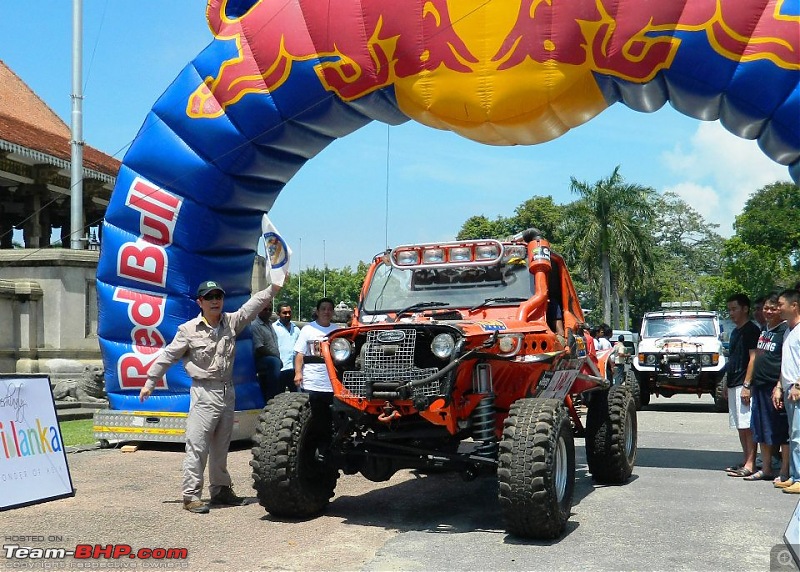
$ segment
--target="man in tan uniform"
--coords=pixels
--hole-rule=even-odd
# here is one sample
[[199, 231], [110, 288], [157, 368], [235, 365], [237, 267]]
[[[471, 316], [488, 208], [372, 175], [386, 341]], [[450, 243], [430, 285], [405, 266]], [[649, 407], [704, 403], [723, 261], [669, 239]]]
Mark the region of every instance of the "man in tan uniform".
[[235, 495], [227, 468], [227, 455], [233, 430], [235, 394], [232, 379], [236, 336], [271, 302], [280, 287], [273, 285], [255, 294], [237, 311], [229, 314], [222, 311], [225, 291], [217, 281], [204, 281], [197, 290], [197, 302], [201, 309], [199, 316], [180, 325], [173, 341], [165, 347], [148, 370], [147, 381], [140, 391], [140, 401], [145, 401], [151, 394], [155, 385], [172, 365], [182, 359], [187, 374], [191, 377], [190, 404], [186, 428], [186, 453], [183, 464], [183, 508], [194, 513], [204, 514], [209, 512], [209, 506], [201, 500], [204, 469], [208, 460], [211, 504], [239, 506], [245, 503], [244, 499]]

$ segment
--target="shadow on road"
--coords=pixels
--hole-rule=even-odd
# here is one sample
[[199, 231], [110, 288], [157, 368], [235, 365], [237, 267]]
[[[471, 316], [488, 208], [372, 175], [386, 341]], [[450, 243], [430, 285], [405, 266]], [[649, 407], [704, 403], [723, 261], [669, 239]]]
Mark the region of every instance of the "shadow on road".
[[[416, 474], [414, 479], [387, 486], [359, 495], [349, 495], [337, 496], [325, 511], [327, 515], [342, 518], [345, 523], [377, 527], [404, 532], [413, 531], [440, 533], [493, 532], [504, 535], [504, 525], [497, 496], [497, 481], [494, 475], [483, 476], [471, 481], [464, 481], [458, 473], [426, 474]], [[586, 466], [577, 459], [573, 507], [597, 487], [586, 471]], [[535, 541], [508, 536], [505, 541], [511, 543], [545, 545], [556, 543], [570, 535], [578, 526], [577, 522], [569, 521], [566, 530], [560, 539], [549, 541]]]
[[727, 466], [731, 465], [738, 461], [741, 456], [741, 452], [680, 449], [658, 448], [648, 448], [638, 447], [636, 465], [641, 467], [697, 469], [702, 470], [722, 470]]
[[644, 412], [650, 411], [657, 412], [710, 413], [720, 413], [715, 411], [713, 402], [699, 400], [695, 403], [690, 403], [678, 401], [671, 401], [667, 398], [653, 398], [649, 405], [645, 406], [642, 410]]

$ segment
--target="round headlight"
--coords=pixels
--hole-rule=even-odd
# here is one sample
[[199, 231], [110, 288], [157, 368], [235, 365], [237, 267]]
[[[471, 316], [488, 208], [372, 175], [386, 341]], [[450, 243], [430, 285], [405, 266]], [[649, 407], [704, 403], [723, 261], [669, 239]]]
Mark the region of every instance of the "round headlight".
[[711, 355], [707, 354], [703, 354], [701, 360], [703, 365], [710, 365], [711, 363]]
[[431, 352], [437, 357], [441, 359], [446, 359], [450, 357], [455, 347], [455, 341], [451, 335], [446, 333], [441, 333], [434, 338], [431, 344]]
[[352, 345], [349, 340], [340, 337], [331, 340], [330, 349], [333, 360], [340, 363], [346, 360], [351, 356], [353, 349]]
[[509, 353], [514, 350], [516, 344], [516, 340], [509, 336], [502, 336], [498, 341], [498, 347], [502, 353]]
[[645, 359], [645, 363], [649, 365], [654, 365], [656, 361], [656, 356], [653, 354], [648, 354]]

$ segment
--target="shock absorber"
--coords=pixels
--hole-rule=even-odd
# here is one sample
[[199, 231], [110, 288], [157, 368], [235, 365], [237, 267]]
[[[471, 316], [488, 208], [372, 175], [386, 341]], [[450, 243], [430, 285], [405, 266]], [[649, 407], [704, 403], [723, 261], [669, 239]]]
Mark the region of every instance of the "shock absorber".
[[476, 449], [476, 454], [481, 456], [492, 457], [496, 456], [497, 450], [497, 440], [495, 432], [495, 411], [494, 407], [495, 397], [493, 391], [490, 365], [486, 363], [478, 363], [474, 369], [473, 387], [474, 391], [485, 395], [474, 409], [472, 415], [473, 439], [480, 442]]

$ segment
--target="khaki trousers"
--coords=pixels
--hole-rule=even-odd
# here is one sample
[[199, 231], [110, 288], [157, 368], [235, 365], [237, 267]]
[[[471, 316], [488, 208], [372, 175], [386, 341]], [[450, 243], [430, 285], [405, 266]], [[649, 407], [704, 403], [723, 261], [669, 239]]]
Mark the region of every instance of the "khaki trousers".
[[209, 487], [211, 496], [217, 495], [221, 487], [231, 486], [231, 479], [227, 469], [227, 456], [233, 431], [235, 393], [232, 384], [225, 385], [221, 382], [194, 382], [190, 389], [190, 408], [187, 420], [185, 454], [183, 465], [183, 501], [200, 500], [203, 487], [203, 475], [208, 461]]

